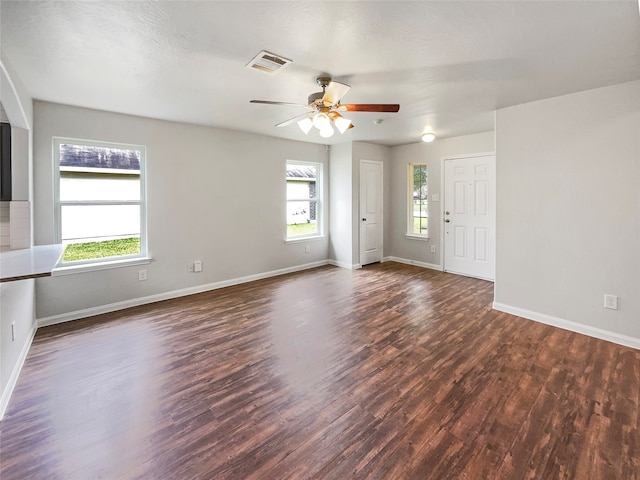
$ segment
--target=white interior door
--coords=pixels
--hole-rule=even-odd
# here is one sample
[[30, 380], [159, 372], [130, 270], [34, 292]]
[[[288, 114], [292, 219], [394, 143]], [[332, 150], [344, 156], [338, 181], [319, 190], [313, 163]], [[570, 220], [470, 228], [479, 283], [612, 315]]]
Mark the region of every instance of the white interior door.
[[444, 189], [445, 197], [443, 217], [444, 225], [444, 271], [491, 280], [494, 280], [495, 272], [495, 155], [484, 155], [462, 158], [444, 159]]
[[383, 190], [383, 166], [381, 162], [362, 160], [360, 162], [360, 264], [363, 265], [382, 261], [383, 256], [382, 194]]

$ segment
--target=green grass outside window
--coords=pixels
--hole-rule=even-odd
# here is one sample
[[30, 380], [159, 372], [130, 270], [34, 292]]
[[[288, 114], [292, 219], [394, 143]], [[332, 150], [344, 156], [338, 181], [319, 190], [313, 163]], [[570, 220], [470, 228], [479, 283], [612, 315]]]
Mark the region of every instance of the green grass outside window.
[[127, 255], [140, 253], [140, 238], [124, 238], [122, 239], [111, 240], [96, 242], [91, 242], [72, 244], [67, 245], [63, 255], [63, 261], [67, 262], [74, 261], [86, 260]]
[[287, 235], [288, 237], [300, 235], [304, 235], [313, 234], [317, 233], [316, 227], [317, 229], [316, 223], [302, 223], [298, 224], [287, 224]]

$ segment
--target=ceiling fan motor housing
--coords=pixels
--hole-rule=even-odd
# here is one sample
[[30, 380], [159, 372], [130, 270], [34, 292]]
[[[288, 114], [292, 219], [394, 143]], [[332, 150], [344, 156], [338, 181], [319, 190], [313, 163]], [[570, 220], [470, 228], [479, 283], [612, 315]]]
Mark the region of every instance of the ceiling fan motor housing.
[[310, 105], [318, 103], [322, 103], [322, 99], [324, 95], [324, 92], [315, 92], [317, 93], [312, 93], [308, 98], [308, 104]]

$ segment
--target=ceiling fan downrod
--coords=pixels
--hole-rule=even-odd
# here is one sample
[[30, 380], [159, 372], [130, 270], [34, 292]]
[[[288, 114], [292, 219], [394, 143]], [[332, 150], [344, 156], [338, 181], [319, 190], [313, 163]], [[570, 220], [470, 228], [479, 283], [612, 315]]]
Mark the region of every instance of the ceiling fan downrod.
[[322, 87], [324, 93], [325, 88], [331, 83], [331, 77], [327, 77], [323, 76], [321, 77], [317, 77], [316, 81], [318, 85]]

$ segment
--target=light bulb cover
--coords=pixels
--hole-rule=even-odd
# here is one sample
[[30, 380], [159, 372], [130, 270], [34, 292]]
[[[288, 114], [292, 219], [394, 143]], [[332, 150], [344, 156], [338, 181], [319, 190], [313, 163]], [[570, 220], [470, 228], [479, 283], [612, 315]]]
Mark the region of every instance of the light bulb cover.
[[316, 114], [315, 114], [313, 118], [313, 124], [318, 130], [322, 130], [326, 128], [328, 125], [330, 128], [331, 121], [329, 117], [326, 113], [320, 112]]
[[334, 123], [336, 127], [341, 134], [344, 134], [351, 124], [351, 120], [345, 118], [341, 116], [338, 116], [334, 119]]
[[309, 132], [313, 126], [313, 122], [311, 118], [307, 117], [297, 122], [298, 125], [305, 135], [309, 133]]
[[328, 138], [334, 135], [334, 131], [330, 124], [326, 127], [324, 128], [319, 131], [320, 136], [324, 138]]
[[434, 133], [429, 132], [422, 134], [422, 141], [428, 143], [434, 141], [435, 139], [436, 138]]

